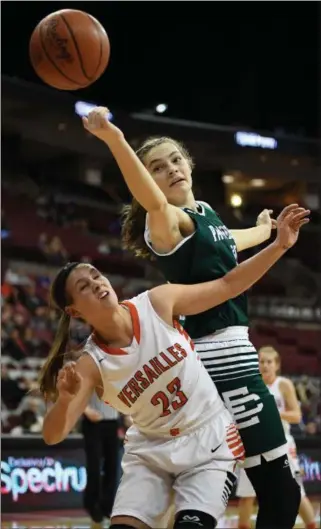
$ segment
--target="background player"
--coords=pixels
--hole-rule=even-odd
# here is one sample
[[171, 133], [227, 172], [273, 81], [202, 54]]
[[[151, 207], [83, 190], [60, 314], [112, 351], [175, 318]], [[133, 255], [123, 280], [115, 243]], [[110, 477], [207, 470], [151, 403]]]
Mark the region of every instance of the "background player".
[[[280, 368], [280, 357], [277, 351], [272, 347], [268, 346], [261, 348], [259, 352], [260, 368], [263, 378], [275, 400], [282, 420], [288, 445], [288, 456], [290, 467], [293, 473], [300, 485], [301, 493], [301, 500], [299, 513], [303, 520], [307, 529], [316, 529], [316, 523], [313, 508], [309, 500], [306, 496], [301, 477], [300, 466], [297, 454], [295, 441], [290, 432], [290, 424], [298, 424], [301, 420], [301, 413], [299, 401], [298, 401], [293, 383], [290, 379], [278, 375]], [[249, 529], [251, 526], [251, 517], [255, 496], [255, 492], [243, 469], [241, 469], [237, 489], [237, 494], [240, 498], [239, 503], [239, 529]]]
[[[85, 128], [107, 144], [115, 158], [126, 182], [135, 199], [127, 212], [123, 228], [123, 236], [126, 246], [141, 256], [153, 254], [168, 282], [191, 284], [221, 277], [237, 266], [237, 252], [241, 250], [262, 242], [270, 236], [272, 223], [267, 211], [263, 216], [264, 223], [249, 230], [229, 232], [215, 212], [206, 203], [196, 202], [192, 190], [192, 161], [186, 149], [172, 139], [162, 138], [146, 142], [137, 152], [139, 159], [125, 140], [121, 131], [107, 120], [108, 110], [104, 108], [96, 108], [83, 121]], [[257, 526], [261, 528], [292, 528], [297, 515], [300, 499], [299, 488], [290, 471], [285, 465], [286, 455], [286, 440], [275, 402], [262, 381], [259, 371], [257, 354], [248, 337], [247, 299], [244, 294], [202, 314], [188, 315], [184, 326], [195, 342], [197, 350], [220, 394], [233, 415], [238, 426], [246, 451], [246, 470], [257, 493], [259, 508]], [[302, 208], [302, 219], [308, 213]], [[261, 486], [263, 480], [268, 486]]]
[[[122, 413], [130, 413], [134, 423], [127, 433], [128, 440], [123, 461], [123, 476], [116, 498], [112, 516], [112, 526], [119, 529], [127, 527], [142, 529], [158, 526], [158, 520], [168, 506], [172, 487], [176, 494], [176, 527], [180, 529], [198, 527], [213, 528], [225, 510], [235, 480], [234, 469], [236, 460], [244, 457], [244, 449], [230, 414], [219, 397], [217, 391], [194, 349], [193, 343], [179, 324], [173, 324], [174, 314], [196, 314], [235, 296], [258, 280], [297, 239], [301, 217], [300, 209], [290, 205], [278, 221], [278, 234], [276, 242], [220, 279], [197, 285], [162, 285], [120, 304], [108, 280], [92, 266], [80, 263], [70, 263], [60, 271], [52, 285], [52, 300], [62, 313], [60, 325], [51, 353], [42, 371], [41, 390], [49, 398], [57, 400], [44, 419], [43, 434], [46, 443], [53, 444], [63, 441], [86, 408], [93, 392]], [[81, 318], [94, 329], [84, 347], [84, 355], [76, 362], [62, 367], [71, 317]]]

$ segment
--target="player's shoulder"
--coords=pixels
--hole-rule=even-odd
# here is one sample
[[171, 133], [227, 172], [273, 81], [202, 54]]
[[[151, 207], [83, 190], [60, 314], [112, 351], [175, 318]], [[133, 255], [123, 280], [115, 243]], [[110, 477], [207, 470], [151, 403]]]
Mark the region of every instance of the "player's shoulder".
[[125, 299], [121, 303], [129, 309], [131, 313], [132, 319], [140, 322], [144, 320], [147, 316], [150, 317], [151, 307], [150, 299], [149, 294], [150, 290], [147, 290], [131, 298]]
[[293, 381], [289, 378], [280, 376], [279, 378], [278, 376], [279, 386], [280, 388], [286, 391], [286, 390], [290, 390], [294, 389], [294, 385]]
[[125, 305], [127, 304], [131, 304], [139, 306], [140, 305], [146, 303], [147, 300], [148, 302], [148, 290], [146, 290], [130, 298], [128, 298], [122, 301], [121, 303]]

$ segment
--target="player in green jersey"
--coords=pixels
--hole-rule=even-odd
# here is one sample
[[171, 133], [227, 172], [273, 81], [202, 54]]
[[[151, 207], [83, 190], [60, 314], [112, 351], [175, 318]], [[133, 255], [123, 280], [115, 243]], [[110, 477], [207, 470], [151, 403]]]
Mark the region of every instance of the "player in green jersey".
[[[269, 212], [265, 210], [258, 218], [258, 226], [245, 230], [229, 231], [210, 206], [205, 203], [196, 201], [192, 190], [192, 161], [184, 146], [169, 138], [160, 138], [147, 141], [135, 154], [118, 128], [107, 120], [108, 109], [96, 108], [83, 120], [85, 128], [108, 145], [130, 190], [135, 198], [126, 213], [123, 228], [123, 239], [127, 247], [140, 256], [154, 256], [169, 282], [192, 284], [223, 276], [237, 265], [237, 252], [259, 244], [270, 237], [272, 225]], [[287, 447], [282, 425], [275, 402], [262, 380], [259, 370], [257, 352], [249, 340], [246, 296], [242, 295], [198, 316], [186, 318], [185, 328], [194, 340], [197, 350], [226, 405], [232, 413], [238, 425], [246, 451], [246, 470], [257, 495], [259, 506], [257, 525], [260, 529], [290, 529], [294, 525], [300, 501], [299, 488], [290, 471], [286, 455]], [[301, 208], [300, 226], [307, 222], [306, 216], [309, 212]]]

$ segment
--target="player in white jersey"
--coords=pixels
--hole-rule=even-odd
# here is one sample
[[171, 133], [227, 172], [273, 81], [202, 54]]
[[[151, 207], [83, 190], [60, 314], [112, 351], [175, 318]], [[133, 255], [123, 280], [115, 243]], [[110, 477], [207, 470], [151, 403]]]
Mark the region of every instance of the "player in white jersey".
[[[52, 301], [62, 314], [55, 342], [40, 377], [40, 387], [44, 395], [55, 402], [44, 419], [43, 438], [49, 444], [59, 443], [67, 436], [87, 406], [93, 392], [120, 412], [131, 415], [134, 425], [128, 430], [123, 461], [123, 474], [113, 509], [111, 524], [114, 529], [146, 529], [159, 527], [159, 520], [168, 507], [171, 493], [175, 491], [175, 529], [214, 528], [225, 510], [235, 479], [234, 471], [237, 460], [244, 458], [244, 449], [232, 417], [221, 400], [189, 337], [177, 323], [173, 323], [175, 315], [200, 313], [239, 294], [251, 286], [296, 242], [298, 231], [294, 226], [295, 214], [291, 209], [278, 219], [278, 232], [275, 242], [219, 279], [195, 285], [182, 285], [168, 284], [157, 287], [121, 304], [107, 278], [91, 265], [80, 263], [69, 263], [57, 275], [52, 286]], [[83, 319], [94, 329], [84, 347], [83, 354], [76, 362], [64, 364], [71, 317]]]
[[[290, 424], [298, 424], [301, 420], [301, 411], [299, 402], [297, 398], [294, 386], [291, 380], [278, 375], [280, 368], [280, 358], [279, 353], [272, 347], [266, 346], [261, 348], [259, 352], [260, 370], [264, 381], [275, 399], [280, 415], [284, 429], [287, 442], [289, 465], [300, 486], [301, 494], [301, 500], [299, 513], [305, 524], [306, 529], [316, 529], [316, 523], [313, 508], [309, 500], [306, 495], [301, 476], [301, 471], [294, 438], [291, 434], [290, 429]], [[240, 498], [239, 503], [239, 529], [249, 529], [251, 526], [251, 517], [255, 496], [255, 492], [244, 470], [240, 469], [236, 495]]]

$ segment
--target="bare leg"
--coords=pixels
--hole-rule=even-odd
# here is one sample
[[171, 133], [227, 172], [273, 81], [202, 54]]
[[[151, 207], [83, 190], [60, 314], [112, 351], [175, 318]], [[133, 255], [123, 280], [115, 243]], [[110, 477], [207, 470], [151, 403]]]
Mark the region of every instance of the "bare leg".
[[238, 509], [239, 517], [238, 528], [241, 529], [250, 529], [251, 525], [251, 517], [253, 510], [254, 502], [255, 498], [251, 497], [246, 497], [248, 498], [239, 498]]
[[311, 503], [307, 497], [303, 497], [300, 504], [299, 513], [305, 524], [306, 529], [316, 529], [316, 524], [314, 511], [313, 507]]
[[136, 518], [128, 516], [114, 516], [116, 517], [112, 517], [111, 522], [110, 529], [115, 525], [126, 525], [130, 527], [130, 528], [141, 529], [151, 529], [150, 527], [140, 520]]

